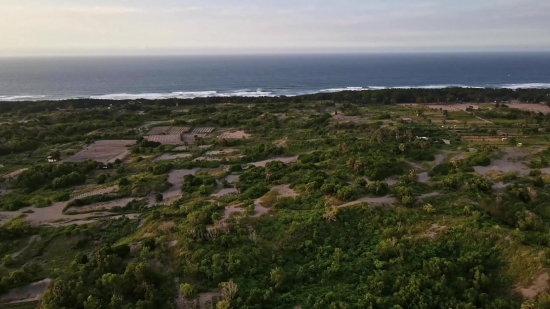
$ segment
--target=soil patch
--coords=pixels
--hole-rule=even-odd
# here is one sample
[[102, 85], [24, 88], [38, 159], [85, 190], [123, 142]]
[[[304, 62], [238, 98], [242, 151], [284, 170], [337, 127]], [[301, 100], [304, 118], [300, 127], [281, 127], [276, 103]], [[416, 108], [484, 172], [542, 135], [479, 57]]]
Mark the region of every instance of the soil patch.
[[550, 279], [548, 272], [546, 270], [540, 274], [532, 281], [532, 285], [526, 288], [517, 286], [516, 290], [525, 298], [534, 299], [541, 293], [548, 290], [549, 288], [548, 280]]
[[294, 156], [292, 157], [278, 157], [261, 161], [256, 162], [252, 163], [251, 164], [258, 167], [265, 167], [266, 164], [273, 161], [280, 161], [286, 164], [293, 163], [297, 162], [298, 156]]
[[129, 154], [128, 147], [133, 145], [137, 142], [134, 140], [102, 140], [94, 143], [88, 146], [79, 152], [65, 160], [67, 162], [82, 162], [88, 159], [106, 164], [109, 163], [114, 163], [117, 158], [121, 160]]
[[279, 185], [272, 188], [272, 190], [276, 190], [277, 191], [279, 196], [286, 197], [294, 197], [299, 195], [296, 191], [290, 188], [290, 185], [286, 184], [284, 185]]
[[217, 137], [220, 139], [246, 139], [250, 138], [250, 135], [246, 133], [244, 132], [246, 131], [237, 131], [233, 132], [226, 132]]
[[27, 302], [38, 301], [40, 300], [42, 295], [49, 286], [52, 280], [48, 278], [34, 283], [33, 283], [26, 287], [13, 289], [11, 290], [0, 298], [0, 302], [10, 304]]
[[180, 154], [163, 154], [158, 157], [155, 160], [154, 158], [155, 163], [156, 161], [169, 160], [174, 160], [188, 158], [192, 156], [191, 154], [187, 153], [182, 153]]
[[182, 135], [178, 134], [171, 134], [169, 135], [150, 135], [145, 137], [148, 141], [162, 143], [160, 144], [169, 145], [180, 145], [184, 144], [184, 141], [182, 141]]
[[504, 173], [510, 173], [514, 172], [519, 174], [520, 176], [524, 176], [528, 175], [530, 170], [528, 166], [521, 162], [514, 162], [511, 160], [520, 158], [526, 155], [525, 151], [517, 148], [504, 148], [505, 154], [501, 159], [493, 160], [489, 166], [475, 166], [474, 169], [478, 174], [485, 174], [490, 171]]
[[365, 203], [375, 205], [381, 205], [385, 204], [392, 205], [395, 200], [395, 198], [390, 196], [386, 196], [382, 197], [364, 197], [352, 202], [347, 203], [339, 206], [337, 207], [347, 207], [362, 203]]
[[134, 200], [134, 198], [125, 198], [121, 199], [105, 202], [97, 203], [89, 205], [77, 207], [70, 207], [65, 211], [68, 213], [86, 213], [96, 211], [102, 211], [109, 210], [115, 207], [124, 207], [130, 202]]
[[510, 108], [514, 108], [526, 111], [537, 112], [535, 113], [543, 112], [541, 113], [546, 114], [550, 113], [550, 107], [547, 106], [543, 104], [523, 103], [512, 103], [510, 104], [505, 104]]

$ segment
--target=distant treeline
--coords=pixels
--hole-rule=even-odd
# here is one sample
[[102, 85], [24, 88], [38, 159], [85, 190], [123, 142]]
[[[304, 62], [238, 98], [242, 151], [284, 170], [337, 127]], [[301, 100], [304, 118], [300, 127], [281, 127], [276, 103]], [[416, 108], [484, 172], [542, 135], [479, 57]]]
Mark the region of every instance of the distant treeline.
[[550, 101], [549, 95], [550, 89], [520, 89], [464, 88], [444, 88], [442, 89], [393, 89], [337, 92], [333, 93], [321, 93], [288, 97], [284, 96], [272, 97], [214, 97], [183, 99], [169, 99], [149, 100], [145, 99], [133, 100], [70, 99], [60, 101], [0, 102], [0, 112], [20, 111], [33, 113], [60, 108], [83, 108], [106, 107], [112, 104], [116, 106], [124, 105], [128, 109], [139, 109], [139, 105], [178, 106], [224, 103], [301, 103], [313, 101], [324, 101], [345, 102], [361, 104], [425, 103], [434, 103], [441, 102], [445, 103], [466, 102], [504, 102], [514, 100], [537, 103]]

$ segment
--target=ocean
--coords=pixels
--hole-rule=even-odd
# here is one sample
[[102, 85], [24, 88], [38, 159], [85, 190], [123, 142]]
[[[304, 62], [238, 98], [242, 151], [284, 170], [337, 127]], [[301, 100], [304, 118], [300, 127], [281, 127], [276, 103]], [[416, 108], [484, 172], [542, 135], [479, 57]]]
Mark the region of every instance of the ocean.
[[442, 88], [451, 86], [505, 88], [550, 88], [550, 53], [508, 53], [448, 54], [394, 54], [332, 55], [275, 55], [229, 56], [131, 57], [14, 58], [0, 58], [0, 101], [45, 100], [57, 100], [71, 98], [128, 99], [186, 98], [214, 96], [262, 96], [295, 95], [346, 90], [397, 88]]

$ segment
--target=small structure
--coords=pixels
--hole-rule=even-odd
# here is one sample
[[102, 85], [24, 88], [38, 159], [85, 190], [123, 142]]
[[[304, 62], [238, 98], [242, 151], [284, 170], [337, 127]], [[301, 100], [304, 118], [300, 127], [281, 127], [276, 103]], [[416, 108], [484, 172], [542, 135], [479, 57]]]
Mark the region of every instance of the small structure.
[[450, 140], [442, 139], [443, 142], [447, 145], [451, 145], [451, 141]]
[[427, 137], [422, 137], [416, 136], [416, 139], [425, 140], [429, 140], [429, 138]]
[[524, 145], [521, 143], [517, 143], [517, 147], [521, 147]]
[[51, 156], [48, 156], [47, 158], [47, 162], [52, 163], [56, 162], [57, 160]]
[[400, 120], [404, 123], [412, 123], [413, 120], [410, 118], [405, 117], [401, 117]]

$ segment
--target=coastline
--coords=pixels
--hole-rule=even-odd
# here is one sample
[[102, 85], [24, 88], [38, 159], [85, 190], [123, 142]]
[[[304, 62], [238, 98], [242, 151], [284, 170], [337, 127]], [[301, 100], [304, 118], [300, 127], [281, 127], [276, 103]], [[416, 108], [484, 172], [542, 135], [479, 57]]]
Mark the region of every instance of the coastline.
[[258, 89], [254, 90], [248, 89], [243, 89], [224, 91], [209, 90], [185, 91], [178, 91], [162, 93], [122, 93], [108, 94], [86, 95], [44, 95], [34, 94], [4, 95], [0, 94], [0, 102], [25, 102], [48, 101], [56, 101], [86, 99], [105, 100], [152, 100], [175, 99], [216, 98], [243, 97], [251, 98], [272, 97], [291, 97], [320, 94], [353, 91], [353, 92], [364, 91], [391, 90], [426, 89], [426, 90], [435, 89], [457, 88], [472, 89], [508, 89], [512, 90], [529, 89], [550, 89], [550, 82], [546, 83], [527, 83], [488, 85], [434, 85], [412, 86], [381, 86], [337, 87], [325, 89], [313, 90], [302, 90], [274, 89], [270, 90]]

